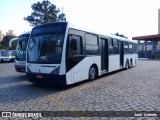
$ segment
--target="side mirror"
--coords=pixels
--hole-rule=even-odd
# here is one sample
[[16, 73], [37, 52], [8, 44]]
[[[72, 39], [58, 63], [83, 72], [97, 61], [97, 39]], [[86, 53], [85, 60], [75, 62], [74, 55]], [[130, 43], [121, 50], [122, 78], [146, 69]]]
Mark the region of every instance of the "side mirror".
[[77, 50], [77, 40], [76, 39], [72, 39], [71, 42], [71, 47], [73, 50]]

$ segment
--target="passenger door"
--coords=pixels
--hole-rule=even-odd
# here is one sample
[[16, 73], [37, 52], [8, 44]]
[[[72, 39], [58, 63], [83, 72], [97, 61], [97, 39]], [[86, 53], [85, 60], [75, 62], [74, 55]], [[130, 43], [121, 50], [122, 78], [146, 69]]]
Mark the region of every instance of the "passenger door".
[[76, 63], [77, 65], [81, 59], [82, 55], [82, 41], [80, 36], [73, 35], [69, 35], [68, 43], [67, 48], [67, 59], [66, 63], [67, 61], [66, 67], [66, 71], [67, 71], [71, 70], [75, 65], [76, 67]]
[[108, 71], [108, 55], [109, 57], [108, 52], [108, 39], [100, 38], [101, 40], [101, 70], [104, 71]]
[[124, 66], [123, 63], [124, 59], [124, 55], [123, 42], [120, 41], [119, 44], [120, 57], [120, 66], [123, 67]]
[[75, 82], [81, 80], [81, 77], [84, 75], [81, 75], [81, 74], [83, 70], [84, 69], [78, 68], [80, 67], [76, 64], [80, 63], [80, 61], [85, 57], [82, 54], [82, 40], [81, 36], [75, 35], [69, 35], [67, 47], [67, 54], [66, 65], [66, 69], [67, 73], [69, 70], [71, 73], [72, 78], [72, 82]]

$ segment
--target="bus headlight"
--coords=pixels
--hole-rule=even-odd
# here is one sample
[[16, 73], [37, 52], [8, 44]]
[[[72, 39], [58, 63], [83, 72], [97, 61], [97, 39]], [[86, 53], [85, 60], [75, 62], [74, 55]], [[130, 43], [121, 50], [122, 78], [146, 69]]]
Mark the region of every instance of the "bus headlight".
[[60, 66], [59, 66], [53, 70], [50, 74], [54, 74], [58, 75], [60, 70]]

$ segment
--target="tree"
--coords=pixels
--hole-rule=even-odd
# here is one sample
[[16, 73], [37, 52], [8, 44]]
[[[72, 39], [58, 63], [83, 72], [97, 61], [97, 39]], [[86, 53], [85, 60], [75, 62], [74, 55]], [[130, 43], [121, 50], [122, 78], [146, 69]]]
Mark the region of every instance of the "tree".
[[60, 21], [66, 21], [66, 18], [64, 13], [59, 10], [61, 9], [59, 9], [53, 4], [52, 4], [47, 0], [43, 0], [42, 2], [38, 2], [31, 5], [31, 7], [33, 11], [34, 12], [30, 13], [32, 14], [26, 17], [24, 17], [24, 21], [25, 20], [29, 22], [31, 26], [35, 26], [40, 25], [46, 23]]
[[122, 34], [119, 34], [118, 32], [115, 34], [113, 34], [120, 37], [127, 38], [127, 37]]
[[66, 18], [64, 13], [62, 12], [63, 13], [59, 14], [58, 19], [58, 21], [62, 21], [60, 22], [66, 21]]
[[16, 37], [17, 36], [8, 35], [6, 36], [4, 36], [4, 37], [0, 44], [4, 47], [6, 47], [8, 50], [9, 46], [9, 42], [11, 39]]
[[0, 44], [0, 50], [3, 49], [9, 49], [7, 47]]

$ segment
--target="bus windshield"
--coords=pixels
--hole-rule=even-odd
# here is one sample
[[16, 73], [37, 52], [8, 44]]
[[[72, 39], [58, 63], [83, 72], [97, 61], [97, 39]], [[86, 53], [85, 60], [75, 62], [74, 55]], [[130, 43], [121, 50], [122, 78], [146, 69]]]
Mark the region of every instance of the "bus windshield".
[[66, 23], [51, 23], [49, 24], [38, 26], [32, 29], [31, 35], [28, 43], [27, 56], [27, 62], [34, 63], [51, 64], [60, 64], [61, 60], [64, 37], [66, 29]]
[[16, 55], [15, 59], [17, 60], [24, 61], [26, 60], [26, 48], [28, 40], [30, 34], [26, 34], [19, 36], [18, 45], [17, 43], [16, 52], [17, 52]]
[[1, 51], [1, 56], [3, 56], [7, 57], [11, 55], [9, 51], [5, 50], [7, 51]]
[[45, 63], [60, 63], [61, 61], [62, 48], [63, 44], [64, 34], [59, 34], [55, 33], [51, 34], [50, 33], [46, 33], [42, 35], [31, 36], [31, 37], [28, 44], [28, 62], [32, 62]]

